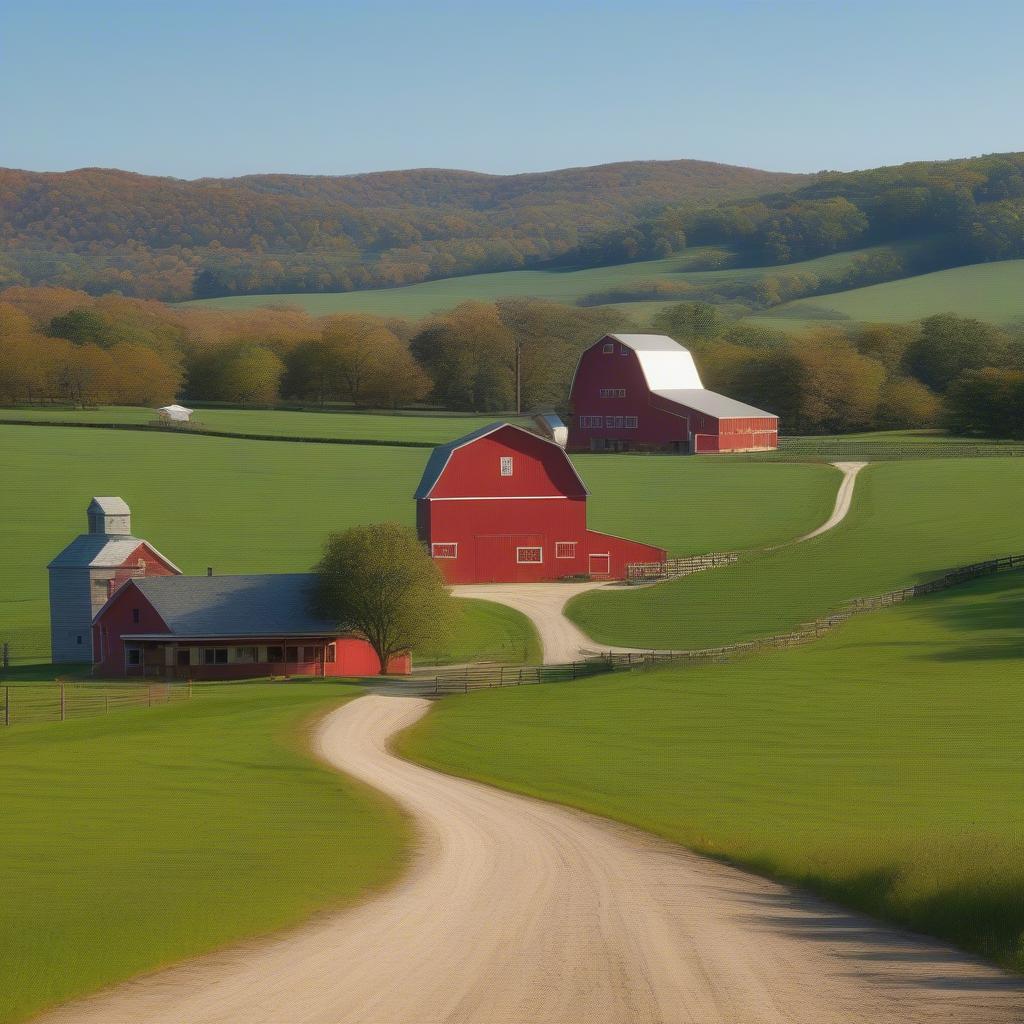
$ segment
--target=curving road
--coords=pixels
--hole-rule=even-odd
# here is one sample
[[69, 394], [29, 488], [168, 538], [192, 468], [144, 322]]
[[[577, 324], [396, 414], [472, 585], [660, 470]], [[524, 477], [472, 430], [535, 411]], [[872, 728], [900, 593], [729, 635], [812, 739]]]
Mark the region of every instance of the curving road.
[[940, 944], [897, 932], [857, 915], [600, 819], [428, 771], [388, 754], [387, 740], [426, 711], [426, 700], [369, 694], [327, 716], [316, 735], [319, 754], [334, 766], [367, 781], [401, 803], [412, 814], [420, 833], [419, 851], [401, 883], [350, 912], [334, 914], [258, 944], [217, 954], [127, 984], [46, 1016], [48, 1024], [521, 1024], [933, 1024], [1007, 1024], [1024, 1020], [1024, 979], [1009, 977]]
[[797, 543], [814, 538], [830, 530], [839, 524], [847, 515], [851, 507], [857, 474], [869, 463], [863, 462], [834, 462], [833, 465], [842, 472], [843, 477], [838, 490], [832, 515], [826, 522], [814, 530], [796, 539], [793, 543]]

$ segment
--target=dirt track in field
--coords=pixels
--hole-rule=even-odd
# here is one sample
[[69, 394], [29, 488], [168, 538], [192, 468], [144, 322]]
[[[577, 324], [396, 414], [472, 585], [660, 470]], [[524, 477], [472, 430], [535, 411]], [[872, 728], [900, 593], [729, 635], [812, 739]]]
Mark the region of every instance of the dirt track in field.
[[349, 912], [333, 914], [291, 932], [164, 971], [67, 1006], [45, 1018], [48, 1024], [538, 1024], [969, 1024], [1007, 1024], [1024, 1020], [1024, 979], [1009, 977], [941, 944], [917, 938], [612, 823], [420, 768], [387, 753], [387, 740], [424, 713], [428, 705], [423, 699], [373, 694], [333, 711], [318, 729], [317, 746], [322, 758], [395, 798], [413, 817], [421, 834], [418, 853], [400, 884]]

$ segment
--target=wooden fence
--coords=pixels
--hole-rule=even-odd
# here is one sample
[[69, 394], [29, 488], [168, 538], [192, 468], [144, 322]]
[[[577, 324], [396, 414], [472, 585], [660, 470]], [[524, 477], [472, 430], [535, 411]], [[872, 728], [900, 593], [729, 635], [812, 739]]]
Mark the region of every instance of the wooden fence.
[[719, 647], [684, 650], [656, 650], [621, 653], [609, 652], [598, 653], [568, 664], [544, 666], [471, 666], [437, 674], [432, 681], [434, 694], [467, 693], [474, 689], [572, 680], [598, 674], [673, 663], [702, 664], [726, 661], [735, 656], [770, 649], [782, 649], [807, 643], [819, 638], [857, 614], [897, 604], [914, 597], [937, 592], [984, 576], [1024, 568], [1024, 553], [953, 568], [934, 580], [871, 597], [855, 599], [842, 609], [821, 617], [790, 632]]
[[190, 682], [164, 682], [151, 684], [129, 683], [99, 683], [59, 681], [44, 683], [11, 683], [0, 686], [0, 725], [7, 726], [18, 724], [61, 721], [95, 716], [132, 708], [146, 708], [191, 699], [192, 687]]
[[734, 563], [738, 558], [738, 554], [734, 552], [715, 553], [668, 559], [664, 562], [632, 563], [627, 565], [627, 583], [632, 584], [657, 581], [680, 577]]

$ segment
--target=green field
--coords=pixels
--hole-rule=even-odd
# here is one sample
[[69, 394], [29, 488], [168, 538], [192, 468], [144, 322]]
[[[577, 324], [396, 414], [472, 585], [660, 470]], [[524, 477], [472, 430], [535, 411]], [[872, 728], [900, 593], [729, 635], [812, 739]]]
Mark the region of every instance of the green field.
[[442, 665], [472, 662], [493, 662], [515, 664], [539, 664], [542, 659], [541, 644], [535, 628], [527, 617], [514, 609], [483, 600], [457, 598], [460, 614], [452, 639], [441, 649], [426, 648], [416, 652], [416, 664], [420, 666], [434, 664]]
[[[526, 424], [529, 420], [503, 416], [481, 416], [446, 413], [369, 413], [350, 411], [306, 412], [300, 411], [224, 409], [210, 408], [196, 410], [194, 421], [197, 428], [211, 431], [264, 436], [410, 442], [437, 444], [446, 442], [490, 423], [499, 418], [509, 422]], [[82, 410], [65, 408], [0, 408], [0, 420], [15, 420], [78, 423], [151, 424], [156, 418], [153, 410], [135, 407], [101, 407]]]
[[45, 1006], [221, 945], [301, 921], [317, 909], [340, 905], [393, 878], [403, 859], [407, 827], [397, 811], [365, 788], [322, 767], [307, 754], [301, 736], [309, 719], [361, 691], [347, 685], [297, 683], [199, 688], [191, 702], [58, 724], [14, 726], [0, 734], [0, 893], [0, 1022], [24, 1019]]
[[[728, 281], [755, 281], [765, 277], [808, 271], [824, 276], [846, 269], [858, 254], [904, 247], [888, 246], [829, 255], [798, 263], [766, 267], [747, 267], [708, 271], [690, 269], [711, 253], [723, 251], [718, 247], [695, 248], [667, 258], [586, 269], [522, 270], [454, 277], [403, 287], [336, 293], [300, 293], [249, 295], [185, 302], [183, 306], [202, 306], [235, 310], [270, 305], [292, 305], [317, 317], [338, 312], [356, 312], [412, 318], [419, 318], [449, 309], [467, 300], [487, 302], [506, 297], [534, 297], [572, 305], [589, 294], [655, 280], [707, 285]], [[646, 321], [671, 301], [620, 303], [615, 304]]]
[[850, 320], [863, 322], [912, 321], [937, 313], [948, 312], [1002, 324], [1024, 324], [1024, 260], [1010, 260], [961, 267], [787, 303], [752, 318], [756, 322], [771, 326], [797, 320], [804, 324]]
[[867, 911], [951, 941], [1024, 971], [1024, 776], [1020, 769], [1020, 738], [1024, 729], [1024, 575], [1016, 572], [859, 617], [813, 645], [703, 668], [639, 671], [578, 682], [488, 691], [444, 700], [400, 742], [400, 752], [427, 765], [622, 820], [691, 847], [812, 888]]
[[[85, 527], [84, 510], [93, 494], [123, 496], [133, 509], [133, 528], [188, 573], [203, 573], [208, 565], [219, 573], [299, 571], [315, 563], [327, 533], [356, 524], [390, 519], [410, 524], [414, 522], [413, 492], [429, 453], [424, 449], [339, 446], [53, 427], [0, 426], [0, 477], [4, 482], [4, 528], [0, 535], [0, 561], [8, 585], [0, 591], [0, 640], [12, 637], [37, 660], [48, 661], [47, 562]], [[830, 511], [839, 474], [829, 467], [810, 465], [765, 465], [703, 459], [621, 456], [581, 456], [576, 462], [593, 493], [590, 521], [594, 528], [661, 544], [678, 553], [753, 546], [794, 537], [820, 523]]]
[[746, 556], [735, 564], [652, 587], [583, 594], [569, 603], [568, 615], [599, 643], [662, 648], [700, 648], [787, 631], [856, 597], [869, 596], [922, 581], [959, 564], [1024, 551], [1020, 506], [1024, 488], [1024, 459], [985, 458], [888, 462], [870, 465], [858, 476], [852, 509], [840, 526], [808, 542]]

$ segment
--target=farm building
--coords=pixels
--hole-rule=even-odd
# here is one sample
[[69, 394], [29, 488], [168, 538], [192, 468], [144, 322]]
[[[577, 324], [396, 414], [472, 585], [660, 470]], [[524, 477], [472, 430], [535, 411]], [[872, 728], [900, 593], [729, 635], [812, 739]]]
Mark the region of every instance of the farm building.
[[[312, 574], [264, 574], [228, 576], [175, 576], [132, 578], [116, 590], [98, 613], [93, 623], [94, 671], [102, 676], [145, 676], [166, 678], [225, 679], [271, 675], [364, 676], [380, 674], [380, 662], [367, 641], [342, 631], [311, 611]], [[388, 671], [405, 674], [411, 669], [409, 654], [392, 659]]]
[[95, 615], [116, 589], [129, 579], [151, 576], [167, 576], [180, 574], [181, 570], [146, 541], [131, 535], [131, 515], [129, 506], [120, 497], [94, 497], [87, 509], [88, 533], [80, 535], [48, 564], [52, 658], [55, 663], [92, 661], [91, 624]]
[[568, 450], [612, 451], [653, 450], [694, 453], [758, 451], [775, 449], [778, 442], [778, 417], [704, 388], [691, 353], [672, 339], [663, 335], [608, 334], [581, 355], [570, 392], [571, 413]]
[[416, 493], [418, 533], [449, 583], [539, 582], [584, 574], [611, 579], [625, 578], [628, 563], [665, 561], [665, 550], [586, 529], [586, 503], [588, 491], [562, 447], [519, 426], [497, 422], [433, 450]]

